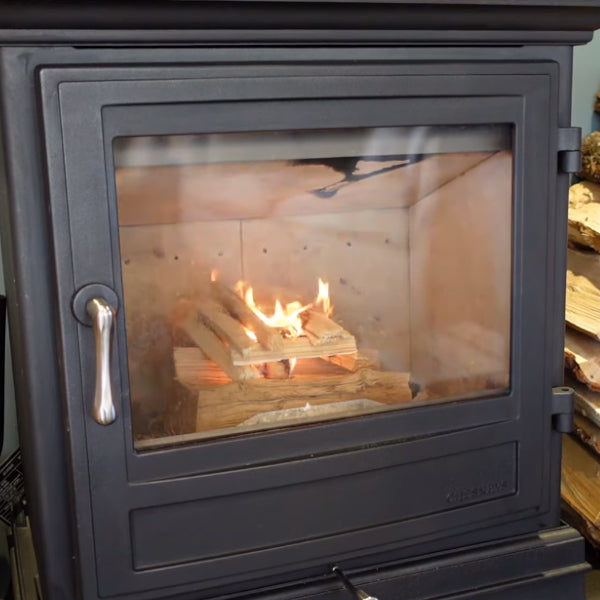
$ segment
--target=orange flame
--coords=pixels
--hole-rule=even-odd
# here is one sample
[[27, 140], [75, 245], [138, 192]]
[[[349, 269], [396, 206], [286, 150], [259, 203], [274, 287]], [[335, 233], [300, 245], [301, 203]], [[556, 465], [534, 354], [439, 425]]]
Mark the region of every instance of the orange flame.
[[244, 326], [243, 327], [247, 336], [255, 342], [257, 342], [257, 337], [255, 333], [250, 329]]
[[213, 282], [217, 281], [218, 277], [218, 270], [216, 269], [212, 269], [210, 274], [210, 278], [211, 282]]
[[[261, 310], [255, 302], [253, 288], [243, 281], [238, 281], [234, 287], [236, 293], [242, 297], [249, 308], [267, 325], [281, 330], [284, 337], [296, 338], [305, 334], [301, 314], [310, 308], [318, 306], [327, 316], [331, 315], [333, 308], [331, 304], [329, 293], [329, 283], [318, 278], [318, 295], [314, 302], [304, 305], [298, 301], [287, 303], [284, 307], [279, 299], [275, 300], [273, 312], [270, 316]], [[255, 340], [256, 336], [252, 331], [245, 328], [247, 335]]]
[[329, 283], [323, 281], [320, 277], [318, 280], [318, 295], [315, 301], [315, 306], [320, 304], [322, 309], [326, 316], [330, 316], [332, 312], [333, 308], [330, 301], [329, 290]]
[[[318, 295], [314, 302], [306, 305], [298, 301], [287, 303], [284, 307], [279, 299], [275, 299], [273, 313], [270, 317], [258, 307], [254, 299], [253, 288], [243, 281], [238, 281], [234, 287], [237, 294], [243, 298], [247, 306], [268, 326], [281, 330], [283, 336], [289, 338], [295, 338], [305, 335], [301, 315], [310, 308], [317, 307], [321, 309], [325, 315], [329, 316], [333, 309], [329, 294], [329, 283], [318, 278]], [[297, 358], [289, 358], [289, 376], [292, 376], [297, 362]], [[257, 336], [251, 329], [244, 327], [245, 332], [252, 340], [257, 341]]]
[[245, 285], [239, 283], [235, 286], [239, 294], [241, 291], [245, 301], [249, 308], [268, 326], [281, 329], [286, 337], [297, 337], [303, 334], [302, 326], [301, 313], [308, 309], [310, 305], [301, 306], [301, 303], [296, 301], [288, 304], [284, 308], [278, 298], [275, 302], [273, 313], [270, 317], [266, 314], [256, 305], [253, 294], [253, 289], [250, 285], [244, 290]]

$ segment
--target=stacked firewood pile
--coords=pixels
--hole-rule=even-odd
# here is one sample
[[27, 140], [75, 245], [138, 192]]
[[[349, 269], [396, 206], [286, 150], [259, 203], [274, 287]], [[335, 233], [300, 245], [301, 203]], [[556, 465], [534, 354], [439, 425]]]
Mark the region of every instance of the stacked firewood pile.
[[600, 132], [594, 132], [584, 140], [582, 147], [582, 180], [571, 186], [569, 194], [569, 216], [568, 221], [569, 241], [567, 271], [565, 357], [566, 382], [575, 389], [575, 431], [573, 437], [565, 436], [563, 448], [562, 491], [563, 507], [568, 519], [595, 545], [600, 546], [600, 481], [597, 475], [600, 470]]
[[243, 296], [219, 281], [214, 279], [207, 287], [206, 294], [179, 307], [178, 325], [192, 345], [174, 348], [174, 363], [178, 381], [198, 394], [197, 432], [212, 432], [240, 428], [248, 430], [254, 427], [280, 426], [298, 421], [343, 417], [386, 409], [387, 405], [407, 402], [413, 399], [408, 374], [382, 370], [377, 351], [358, 348], [354, 336], [319, 307], [312, 304], [291, 310], [297, 331], [266, 322], [265, 316], [246, 301]]
[[[600, 184], [586, 179], [571, 186], [569, 196], [569, 244], [567, 270], [565, 360], [567, 369], [586, 387], [581, 386], [577, 407], [578, 411], [576, 419], [579, 435], [588, 442], [600, 436]], [[586, 151], [584, 163], [590, 165], [590, 156]], [[591, 168], [590, 178], [596, 169]], [[587, 167], [581, 174], [588, 173]], [[600, 446], [596, 449], [600, 452]]]

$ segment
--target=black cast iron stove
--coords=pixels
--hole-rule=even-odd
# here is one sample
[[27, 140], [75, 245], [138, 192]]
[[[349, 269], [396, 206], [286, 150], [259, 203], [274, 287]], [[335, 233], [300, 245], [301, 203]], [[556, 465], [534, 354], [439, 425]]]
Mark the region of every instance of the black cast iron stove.
[[45, 600], [263, 598], [340, 598], [361, 590], [382, 600], [583, 598], [583, 542], [559, 521], [560, 440], [572, 420], [569, 390], [561, 387], [568, 175], [578, 168], [579, 131], [569, 128], [572, 45], [587, 42], [600, 22], [599, 0], [324, 2], [249, 2], [171, 2], [0, 6], [0, 71], [5, 172], [2, 199], [2, 238], [20, 429], [32, 526]]

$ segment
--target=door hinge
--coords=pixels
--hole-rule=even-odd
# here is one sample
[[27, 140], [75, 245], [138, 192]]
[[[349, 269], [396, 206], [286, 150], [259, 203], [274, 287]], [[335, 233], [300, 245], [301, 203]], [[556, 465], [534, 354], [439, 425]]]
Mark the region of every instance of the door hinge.
[[568, 433], [573, 431], [574, 394], [573, 388], [564, 387], [554, 387], [552, 390], [552, 416], [553, 426], [555, 430], [561, 433]]
[[570, 174], [579, 172], [581, 169], [581, 128], [575, 127], [568, 128], [558, 128], [558, 167], [560, 172]]

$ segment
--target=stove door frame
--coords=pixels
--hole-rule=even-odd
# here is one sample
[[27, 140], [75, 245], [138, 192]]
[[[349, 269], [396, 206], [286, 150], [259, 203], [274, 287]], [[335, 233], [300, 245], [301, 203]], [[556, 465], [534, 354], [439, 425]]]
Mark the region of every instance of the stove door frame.
[[[437, 62], [406, 61], [401, 51], [379, 50], [350, 51], [276, 50], [206, 51], [203, 66], [128, 66], [41, 68], [40, 95], [45, 129], [49, 193], [56, 272], [66, 418], [73, 481], [77, 547], [86, 591], [101, 596], [153, 597], [203, 589], [203, 594], [251, 588], [302, 577], [320, 578], [334, 559], [364, 566], [373, 565], [379, 552], [391, 557], [413, 556], [417, 548], [442, 549], [446, 538], [471, 543], [483, 539], [474, 531], [507, 532], [557, 524], [554, 482], [557, 434], [551, 431], [551, 389], [557, 382], [555, 325], [556, 267], [550, 259], [556, 240], [561, 240], [554, 203], [558, 122], [558, 67], [554, 62], [477, 62], [449, 64], [451, 51], [439, 50]], [[90, 406], [94, 370], [92, 331], [76, 322], [70, 305], [75, 292], [87, 283], [103, 283], [122, 293], [110, 151], [112, 136], [184, 130], [192, 112], [212, 102], [243, 101], [254, 104], [266, 115], [277, 98], [286, 123], [293, 128], [292, 109], [298, 98], [313, 99], [316, 93], [336, 104], [336, 109], [350, 108], [345, 123], [365, 126], [364, 115], [353, 124], [350, 115], [365, 96], [385, 108], [383, 125], [425, 124], [420, 109], [426, 109], [431, 124], [436, 109], [442, 122], [489, 123], [492, 116], [515, 124], [514, 170], [513, 301], [511, 392], [503, 396], [442, 404], [291, 430], [139, 454], [134, 453], [129, 420], [123, 313], [119, 314], [113, 357], [113, 389], [120, 390], [117, 423], [104, 428], [91, 419]], [[341, 534], [304, 544], [299, 540], [220, 555], [216, 545], [212, 555], [153, 564], [151, 557], [135, 562], [149, 536], [161, 534], [160, 528], [141, 530], [162, 516], [172, 520], [187, 505], [192, 516], [204, 510], [190, 499], [250, 497], [244, 492], [259, 491], [264, 502], [282, 479], [288, 487], [320, 484], [336, 477], [349, 483], [343, 490], [353, 492], [362, 476], [374, 471], [411, 475], [411, 463], [430, 460], [433, 471], [444, 468], [444, 457], [475, 449], [509, 469], [495, 479], [475, 478], [457, 491], [460, 501], [448, 509], [453, 493], [448, 487], [430, 513]], [[421, 98], [411, 117], [390, 123], [390, 103], [409, 107], [413, 97]], [[157, 121], [148, 121], [139, 104], [165, 115]], [[292, 496], [288, 516], [302, 507], [302, 493]], [[362, 509], [350, 502], [340, 511], [350, 518]], [[213, 523], [205, 535], [220, 536], [219, 523]], [[184, 102], [175, 112], [165, 105]], [[319, 517], [325, 524], [332, 515]]]

